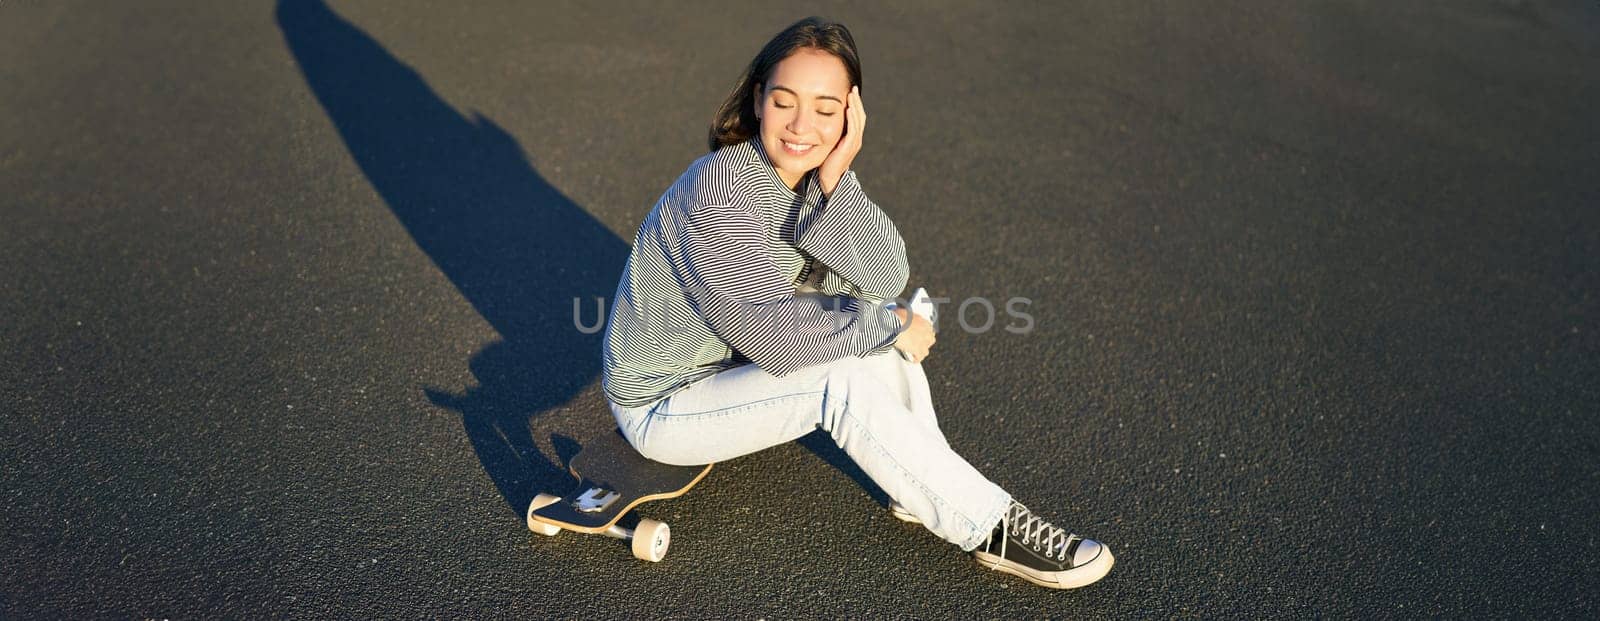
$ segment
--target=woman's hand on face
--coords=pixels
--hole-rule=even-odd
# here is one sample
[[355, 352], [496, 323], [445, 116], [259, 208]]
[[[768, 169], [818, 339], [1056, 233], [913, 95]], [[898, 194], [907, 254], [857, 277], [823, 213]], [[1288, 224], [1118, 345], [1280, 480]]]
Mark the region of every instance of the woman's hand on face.
[[818, 180], [825, 195], [830, 196], [860, 150], [866, 121], [866, 117], [859, 92], [859, 87], [852, 87], [845, 110], [845, 126], [840, 140], [818, 169]]
[[921, 363], [928, 357], [931, 348], [936, 342], [935, 334], [931, 323], [920, 315], [908, 311], [904, 308], [896, 308], [894, 311], [903, 324], [909, 319], [910, 323], [897, 337], [894, 347], [907, 356], [912, 362]]

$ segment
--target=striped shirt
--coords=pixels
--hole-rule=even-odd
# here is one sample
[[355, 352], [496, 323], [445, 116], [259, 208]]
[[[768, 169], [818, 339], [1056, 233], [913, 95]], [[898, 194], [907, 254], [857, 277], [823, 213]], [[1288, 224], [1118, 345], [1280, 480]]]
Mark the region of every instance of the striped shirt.
[[748, 362], [775, 376], [847, 357], [887, 352], [902, 328], [898, 318], [881, 303], [902, 293], [909, 273], [902, 239], [890, 218], [864, 195], [852, 171], [844, 174], [830, 197], [824, 197], [814, 172], [807, 175], [798, 194], [782, 183], [756, 138], [703, 155], [666, 191], [642, 223], [617, 288], [604, 337], [603, 386], [609, 400], [630, 408], [656, 402], [695, 381]]

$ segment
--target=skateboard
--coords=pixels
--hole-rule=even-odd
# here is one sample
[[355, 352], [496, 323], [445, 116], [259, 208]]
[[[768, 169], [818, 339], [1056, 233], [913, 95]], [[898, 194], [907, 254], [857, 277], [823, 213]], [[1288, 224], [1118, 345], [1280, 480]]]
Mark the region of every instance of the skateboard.
[[629, 541], [633, 555], [641, 560], [658, 562], [664, 558], [670, 543], [670, 528], [666, 523], [642, 518], [634, 529], [630, 529], [617, 525], [620, 519], [637, 506], [649, 501], [676, 498], [695, 486], [711, 470], [712, 464], [697, 466], [677, 466], [651, 461], [640, 454], [614, 429], [590, 439], [571, 460], [568, 471], [579, 480], [576, 487], [564, 496], [542, 493], [535, 497], [528, 508], [527, 525], [532, 532], [552, 537], [563, 530], [608, 536]]

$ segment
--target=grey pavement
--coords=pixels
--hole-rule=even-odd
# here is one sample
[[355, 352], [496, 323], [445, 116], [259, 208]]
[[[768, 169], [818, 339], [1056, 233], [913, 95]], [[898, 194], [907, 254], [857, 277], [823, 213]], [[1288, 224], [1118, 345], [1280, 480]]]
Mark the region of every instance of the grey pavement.
[[[114, 617], [1003, 618], [1594, 618], [1600, 609], [1600, 164], [1600, 6], [1583, 0], [1409, 2], [729, 3], [140, 2], [0, 1], [0, 513], [0, 618]], [[1049, 591], [977, 567], [966, 554], [887, 514], [883, 495], [821, 435], [721, 464], [694, 493], [641, 512], [673, 524], [674, 548], [661, 564], [638, 562], [614, 539], [529, 534], [520, 511], [531, 495], [568, 486], [564, 463], [609, 420], [599, 388], [598, 339], [573, 327], [573, 299], [609, 298], [635, 229], [656, 198], [705, 147], [706, 122], [745, 64], [772, 33], [812, 12], [847, 22], [862, 47], [869, 129], [855, 170], [906, 237], [916, 284], [947, 298], [998, 302], [990, 330], [981, 303], [947, 309], [928, 372], [951, 444], [1018, 498], [1063, 525], [1112, 545], [1119, 563], [1107, 580], [1074, 592]], [[1003, 302], [1026, 297], [1031, 330], [1013, 334]]]

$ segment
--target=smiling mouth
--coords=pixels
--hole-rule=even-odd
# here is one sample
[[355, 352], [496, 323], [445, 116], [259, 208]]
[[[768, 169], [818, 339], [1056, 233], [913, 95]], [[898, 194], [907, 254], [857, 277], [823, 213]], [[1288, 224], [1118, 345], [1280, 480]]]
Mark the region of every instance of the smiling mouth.
[[814, 148], [817, 145], [808, 145], [793, 143], [786, 141], [781, 141], [786, 152], [792, 155], [804, 155]]

